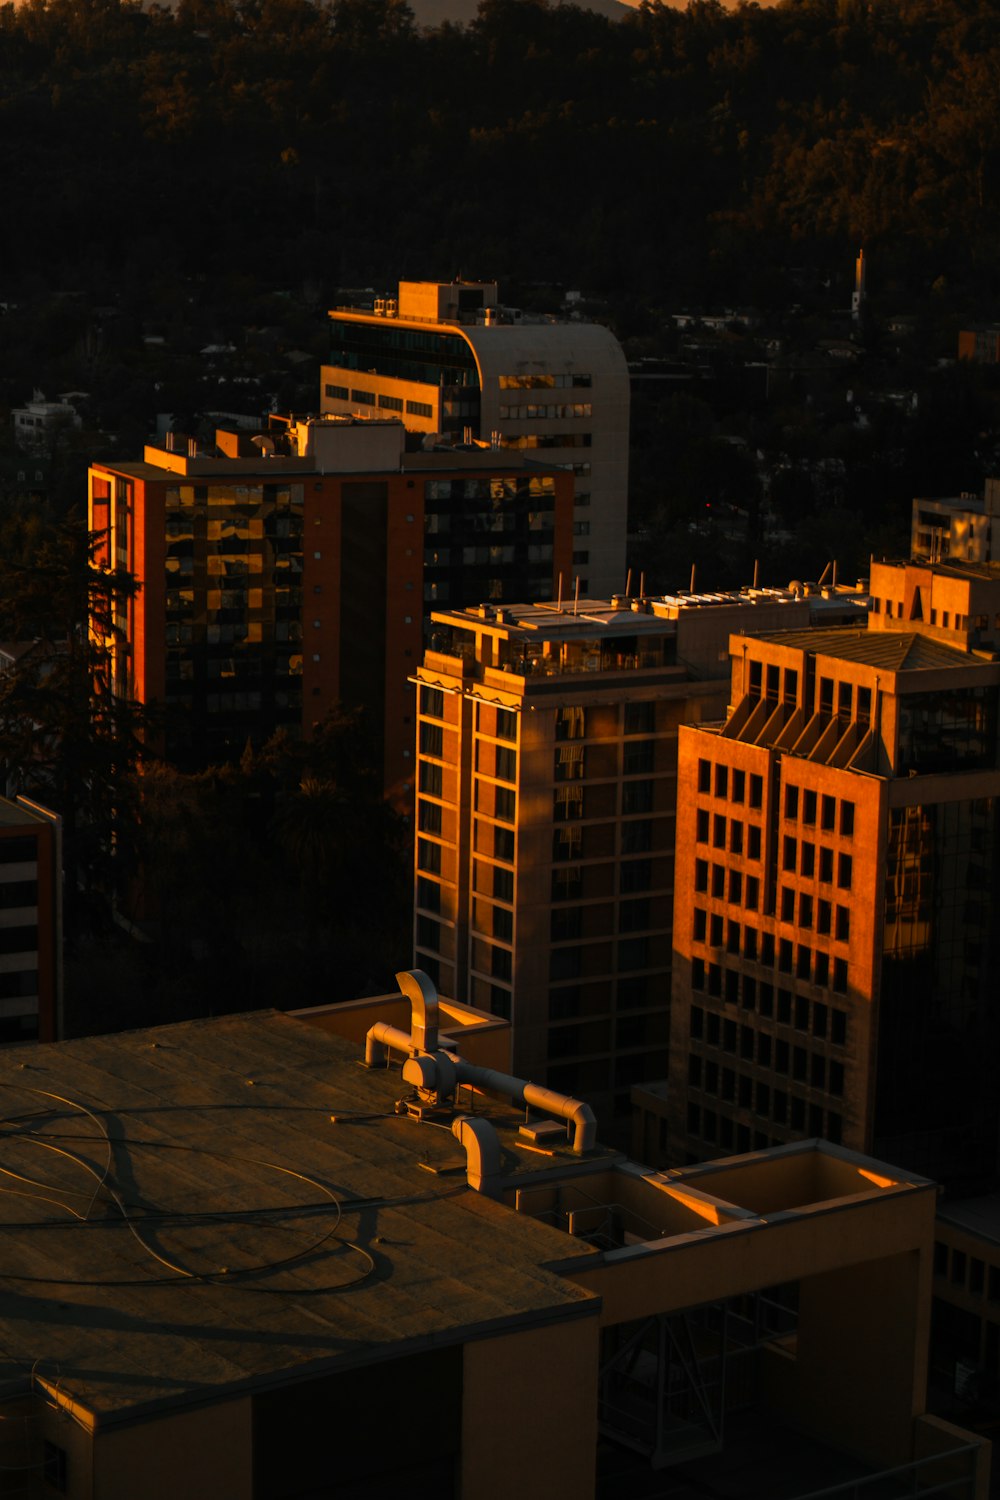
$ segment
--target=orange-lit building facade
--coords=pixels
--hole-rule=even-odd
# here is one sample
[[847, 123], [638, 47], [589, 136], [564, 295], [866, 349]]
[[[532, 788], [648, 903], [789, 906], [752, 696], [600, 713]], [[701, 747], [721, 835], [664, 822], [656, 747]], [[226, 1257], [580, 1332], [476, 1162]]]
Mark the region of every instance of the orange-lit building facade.
[[401, 424], [330, 418], [275, 424], [255, 441], [219, 432], [215, 453], [147, 447], [143, 463], [92, 466], [89, 478], [90, 526], [103, 535], [103, 560], [128, 570], [139, 586], [134, 598], [120, 601], [119, 639], [112, 644], [115, 687], [162, 713], [166, 756], [185, 767], [231, 759], [279, 729], [302, 735], [336, 703], [363, 705], [384, 746], [385, 788], [401, 792], [412, 779], [412, 674], [420, 659], [425, 611], [463, 587], [498, 599], [535, 590], [549, 594], [560, 570], [569, 570], [573, 476], [484, 448], [407, 453]]
[[624, 353], [610, 329], [584, 321], [525, 315], [500, 304], [496, 282], [399, 282], [397, 295], [375, 298], [369, 307], [331, 310], [329, 361], [321, 371], [321, 411], [376, 417], [396, 414], [413, 433], [466, 435], [567, 468], [575, 479], [572, 568], [582, 593], [600, 597], [626, 586], [626, 554], [630, 385]]
[[665, 1076], [667, 1059], [678, 732], [684, 721], [719, 718], [729, 697], [728, 644], [730, 629], [751, 619], [767, 630], [785, 622], [809, 626], [811, 601], [763, 589], [756, 594], [600, 601], [435, 613], [431, 643], [418, 677], [415, 961], [448, 994], [512, 1021], [513, 1068], [522, 1075], [594, 1101], [604, 1131], [620, 1130], [629, 1113], [631, 1086]]
[[732, 637], [732, 702], [725, 722], [680, 730], [676, 883], [670, 1085], [660, 1110], [665, 1135], [657, 1136], [652, 1115], [638, 1123], [644, 1155], [684, 1161], [816, 1135], [922, 1167], [947, 1181], [991, 1174], [997, 1165], [999, 1022], [995, 1001], [995, 907], [1000, 869], [1000, 780], [997, 721], [1000, 663], [993, 654], [1000, 626], [1000, 575], [986, 566], [936, 570], [922, 564], [875, 564], [871, 579], [872, 609], [867, 628], [783, 632], [767, 637]]

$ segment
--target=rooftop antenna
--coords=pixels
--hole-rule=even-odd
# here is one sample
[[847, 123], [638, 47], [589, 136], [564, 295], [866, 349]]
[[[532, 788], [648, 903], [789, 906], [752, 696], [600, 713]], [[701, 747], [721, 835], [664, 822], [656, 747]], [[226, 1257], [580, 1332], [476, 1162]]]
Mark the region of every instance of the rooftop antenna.
[[755, 591], [759, 586], [759, 559], [755, 559], [754, 563], [753, 580], [753, 587]]
[[563, 574], [560, 570], [558, 577], [557, 611], [561, 613], [562, 605], [563, 579]]
[[837, 587], [837, 560], [834, 558], [832, 565], [832, 586], [835, 591]]
[[830, 570], [831, 566], [830, 562], [828, 562], [819, 580], [818, 585], [821, 589]]
[[696, 564], [692, 563], [690, 578], [689, 594], [694, 595], [695, 591], [696, 575]]
[[632, 574], [632, 568], [630, 567], [627, 571], [627, 575], [625, 589], [625, 593], [626, 597], [630, 597]]
[[578, 612], [578, 608], [580, 587], [580, 579], [578, 574], [575, 580], [574, 607], [573, 612], [575, 617]]
[[640, 584], [639, 597], [645, 599], [645, 574], [643, 571], [640, 576]]

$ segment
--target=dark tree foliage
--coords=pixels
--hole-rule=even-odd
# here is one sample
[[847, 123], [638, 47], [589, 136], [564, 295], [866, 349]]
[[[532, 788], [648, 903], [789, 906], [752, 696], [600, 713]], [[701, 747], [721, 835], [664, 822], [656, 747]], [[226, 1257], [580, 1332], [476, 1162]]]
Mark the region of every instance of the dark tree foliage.
[[132, 590], [131, 579], [95, 566], [93, 540], [80, 522], [69, 519], [16, 552], [17, 523], [6, 526], [11, 549], [0, 552], [0, 636], [9, 654], [8, 666], [0, 675], [0, 766], [5, 787], [30, 795], [61, 815], [63, 828], [64, 916], [67, 942], [72, 948], [79, 934], [82, 900], [89, 911], [97, 901], [107, 908], [132, 872], [135, 849], [135, 810], [131, 774], [141, 755], [142, 718], [136, 705], [109, 692], [108, 653], [117, 631], [114, 604]]
[[317, 273], [331, 286], [389, 282], [395, 274], [495, 274], [507, 280], [564, 279], [606, 292], [624, 284], [646, 297], [668, 283], [680, 298], [756, 299], [780, 289], [774, 266], [838, 261], [863, 240], [905, 284], [926, 286], [945, 269], [997, 297], [1000, 62], [996, 0], [786, 0], [771, 9], [693, 0], [683, 12], [649, 0], [619, 21], [542, 0], [484, 0], [473, 24], [420, 30], [402, 0], [181, 0], [175, 11], [114, 0], [31, 0], [0, 8], [0, 160], [8, 203], [32, 206], [4, 216], [0, 245], [8, 276], [42, 275], [50, 285], [92, 289], [121, 285], [163, 261], [188, 274], [245, 274], [292, 286]]

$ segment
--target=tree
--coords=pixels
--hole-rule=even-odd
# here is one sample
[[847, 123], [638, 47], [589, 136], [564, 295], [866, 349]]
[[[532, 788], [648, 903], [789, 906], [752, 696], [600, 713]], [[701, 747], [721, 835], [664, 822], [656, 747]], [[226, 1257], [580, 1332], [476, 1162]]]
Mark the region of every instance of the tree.
[[80, 894], [111, 901], [133, 864], [135, 812], [131, 773], [142, 752], [141, 715], [136, 705], [112, 691], [109, 653], [119, 633], [117, 612], [134, 587], [131, 579], [120, 572], [103, 570], [94, 563], [95, 540], [79, 520], [71, 519], [56, 526], [29, 559], [0, 555], [0, 639], [8, 643], [9, 668], [0, 675], [0, 760], [7, 789], [28, 793], [58, 813], [63, 821], [64, 913], [67, 942], [75, 941], [81, 914]]

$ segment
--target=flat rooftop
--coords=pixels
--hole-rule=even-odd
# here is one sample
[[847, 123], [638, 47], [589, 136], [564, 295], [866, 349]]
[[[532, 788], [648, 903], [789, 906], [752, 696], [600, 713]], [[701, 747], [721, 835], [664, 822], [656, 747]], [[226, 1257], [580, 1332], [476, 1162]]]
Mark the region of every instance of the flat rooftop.
[[[355, 1046], [292, 1017], [266, 1011], [55, 1044], [0, 1049], [3, 1097], [0, 1214], [0, 1391], [26, 1390], [31, 1377], [53, 1385], [94, 1425], [247, 1391], [468, 1338], [473, 1331], [548, 1322], [597, 1310], [591, 1294], [544, 1267], [546, 1262], [595, 1256], [594, 1248], [466, 1188], [464, 1151], [446, 1128], [395, 1115], [393, 1102], [407, 1091], [397, 1071], [367, 1071]], [[527, 1173], [578, 1162], [569, 1150], [531, 1154], [516, 1138], [523, 1114], [477, 1099], [500, 1129], [505, 1165]]]

